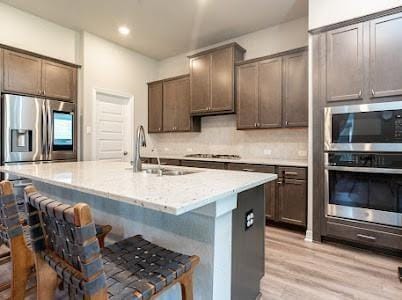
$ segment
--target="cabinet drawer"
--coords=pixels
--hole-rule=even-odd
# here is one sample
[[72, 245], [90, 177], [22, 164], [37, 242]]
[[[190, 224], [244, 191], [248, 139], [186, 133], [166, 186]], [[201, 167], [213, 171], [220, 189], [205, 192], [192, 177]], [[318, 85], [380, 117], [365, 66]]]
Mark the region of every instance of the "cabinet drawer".
[[228, 165], [228, 169], [230, 170], [234, 170], [252, 172], [271, 173], [275, 173], [275, 167], [273, 166], [269, 166], [254, 164], [247, 164], [233, 163], [229, 163]]
[[360, 228], [343, 224], [336, 223], [329, 221], [327, 223], [327, 234], [328, 236], [360, 243], [362, 244], [391, 249], [402, 250], [402, 235], [395, 234], [387, 232]]
[[194, 167], [199, 168], [220, 169], [225, 169], [225, 164], [220, 162], [215, 162], [197, 161], [184, 160], [180, 163], [182, 163], [182, 166]]
[[282, 178], [301, 179], [302, 180], [306, 179], [307, 175], [306, 169], [305, 168], [293, 167], [279, 167], [278, 171], [278, 175], [281, 179]]

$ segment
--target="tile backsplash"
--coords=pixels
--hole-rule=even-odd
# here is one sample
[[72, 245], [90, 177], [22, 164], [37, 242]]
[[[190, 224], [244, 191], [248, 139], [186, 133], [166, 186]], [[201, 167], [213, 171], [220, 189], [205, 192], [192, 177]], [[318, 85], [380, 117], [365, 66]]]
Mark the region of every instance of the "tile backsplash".
[[284, 159], [307, 159], [308, 139], [308, 132], [307, 128], [278, 129], [254, 130], [236, 130], [236, 115], [224, 115], [220, 116], [203, 117], [201, 120], [201, 132], [153, 134], [149, 135], [149, 142], [144, 154], [150, 154], [152, 148], [156, 148], [161, 156], [169, 154], [205, 153], [224, 154], [236, 154], [245, 157], [260, 157]]

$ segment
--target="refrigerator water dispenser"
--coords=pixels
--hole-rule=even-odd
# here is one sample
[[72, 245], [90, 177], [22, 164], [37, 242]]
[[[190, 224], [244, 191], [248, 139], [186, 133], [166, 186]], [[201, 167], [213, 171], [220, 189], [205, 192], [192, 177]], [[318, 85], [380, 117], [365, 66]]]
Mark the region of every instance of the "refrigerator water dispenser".
[[32, 130], [18, 129], [11, 129], [11, 152], [31, 152], [32, 150]]

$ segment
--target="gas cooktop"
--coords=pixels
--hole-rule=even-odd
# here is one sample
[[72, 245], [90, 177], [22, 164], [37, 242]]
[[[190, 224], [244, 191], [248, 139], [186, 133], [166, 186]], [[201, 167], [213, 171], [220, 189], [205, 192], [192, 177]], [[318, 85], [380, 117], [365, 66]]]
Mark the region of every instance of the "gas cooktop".
[[230, 159], [237, 160], [242, 158], [238, 155], [217, 154], [188, 154], [184, 156], [190, 158], [198, 158], [215, 159]]

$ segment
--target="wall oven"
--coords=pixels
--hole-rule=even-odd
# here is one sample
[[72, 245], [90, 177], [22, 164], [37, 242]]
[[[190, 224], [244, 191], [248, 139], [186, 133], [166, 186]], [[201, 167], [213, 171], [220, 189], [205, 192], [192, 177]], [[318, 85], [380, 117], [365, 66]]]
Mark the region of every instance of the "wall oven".
[[329, 153], [325, 153], [325, 183], [326, 215], [330, 216], [364, 221], [387, 225], [402, 227], [402, 157], [401, 153], [378, 153], [356, 152], [333, 152]]
[[324, 147], [325, 151], [347, 151], [380, 152], [402, 152], [402, 101], [396, 102], [376, 103], [368, 104], [352, 105], [329, 107], [325, 108], [324, 113], [325, 130], [324, 135]]

